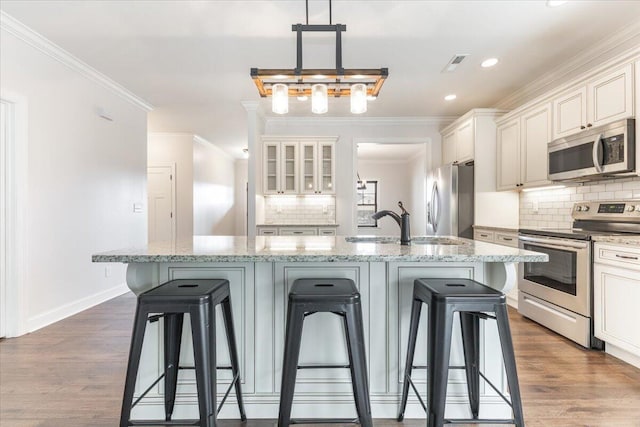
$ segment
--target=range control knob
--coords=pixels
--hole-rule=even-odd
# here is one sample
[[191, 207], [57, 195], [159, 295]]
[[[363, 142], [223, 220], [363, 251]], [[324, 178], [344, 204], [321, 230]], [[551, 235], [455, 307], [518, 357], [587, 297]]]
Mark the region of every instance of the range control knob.
[[640, 205], [636, 205], [635, 207], [635, 211], [638, 213], [640, 213]]
[[584, 205], [580, 207], [580, 211], [585, 212], [589, 211], [589, 207], [588, 205]]
[[635, 206], [631, 205], [627, 205], [626, 207], [626, 211], [629, 212], [633, 212], [636, 208]]

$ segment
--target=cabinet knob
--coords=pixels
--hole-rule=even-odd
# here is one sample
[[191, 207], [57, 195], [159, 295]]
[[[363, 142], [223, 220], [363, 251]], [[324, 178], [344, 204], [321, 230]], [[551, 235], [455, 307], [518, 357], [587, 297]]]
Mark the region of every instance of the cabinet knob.
[[583, 125], [579, 127], [581, 128], [580, 129], [584, 130], [585, 129], [587, 128]]
[[587, 127], [592, 127], [593, 126], [590, 122], [589, 124], [588, 122]]

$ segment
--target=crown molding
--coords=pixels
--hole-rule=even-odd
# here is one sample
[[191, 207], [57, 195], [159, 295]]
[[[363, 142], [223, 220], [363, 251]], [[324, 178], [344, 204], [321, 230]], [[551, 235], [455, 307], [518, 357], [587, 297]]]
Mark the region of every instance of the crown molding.
[[[496, 108], [509, 109], [513, 109], [526, 102], [542, 94], [561, 78], [569, 75], [573, 72], [577, 72], [582, 68], [593, 62], [599, 65], [602, 61], [597, 60], [602, 56], [616, 50], [622, 45], [637, 38], [640, 41], [640, 20], [624, 28], [610, 37], [599, 42], [563, 62], [563, 64], [550, 72], [522, 87], [496, 103]], [[639, 52], [637, 46], [626, 50], [617, 56], [621, 58], [631, 57]]]
[[3, 11], [0, 11], [0, 29], [4, 30], [33, 47], [92, 81], [111, 91], [125, 100], [142, 109], [148, 112], [153, 110], [153, 106], [124, 87], [79, 59]]
[[375, 126], [379, 125], [392, 126], [423, 125], [446, 125], [456, 120], [459, 116], [427, 116], [423, 117], [266, 117], [264, 121], [268, 124], [285, 124], [290, 123], [300, 125], [315, 125], [319, 124], [326, 125], [343, 125], [347, 124], [369, 126]]

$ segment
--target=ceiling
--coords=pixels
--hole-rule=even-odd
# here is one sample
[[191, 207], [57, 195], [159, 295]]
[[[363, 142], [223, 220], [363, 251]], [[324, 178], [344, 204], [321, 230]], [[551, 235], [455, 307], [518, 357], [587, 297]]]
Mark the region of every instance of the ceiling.
[[[261, 100], [249, 75], [250, 68], [293, 68], [295, 64], [295, 36], [290, 25], [305, 22], [305, 4], [304, 0], [240, 1], [55, 1], [1, 1], [1, 9], [153, 105], [149, 118], [149, 131], [195, 133], [240, 157], [247, 138], [246, 117], [241, 101], [260, 101], [267, 116], [271, 115], [270, 100]], [[389, 68], [389, 76], [377, 100], [370, 102], [364, 117], [399, 117], [458, 116], [475, 107], [490, 107], [530, 82], [559, 67], [569, 59], [610, 35], [612, 29], [619, 30], [640, 20], [640, 1], [571, 1], [557, 8], [547, 8], [545, 0], [523, 1], [376, 1], [334, 0], [332, 6], [333, 23], [347, 24], [347, 32], [343, 34], [343, 65], [347, 68]], [[304, 67], [331, 68], [335, 66], [334, 34], [304, 34]], [[327, 24], [328, 20], [328, 0], [309, 0], [309, 24]], [[347, 99], [330, 99], [328, 116], [351, 116]], [[311, 116], [309, 103], [291, 99], [289, 117]], [[470, 54], [454, 73], [442, 73], [443, 68], [454, 54]], [[478, 64], [488, 57], [500, 58], [499, 65], [484, 70]], [[449, 93], [457, 94], [456, 101], [446, 102], [442, 98]]]

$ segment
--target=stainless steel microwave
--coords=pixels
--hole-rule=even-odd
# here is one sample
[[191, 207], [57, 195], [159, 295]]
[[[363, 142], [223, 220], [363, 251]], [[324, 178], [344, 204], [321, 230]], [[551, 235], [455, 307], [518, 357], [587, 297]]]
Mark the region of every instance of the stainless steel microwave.
[[599, 127], [591, 128], [571, 136], [552, 141], [548, 146], [548, 178], [553, 181], [584, 181], [628, 174], [635, 172], [635, 119], [626, 119]]

